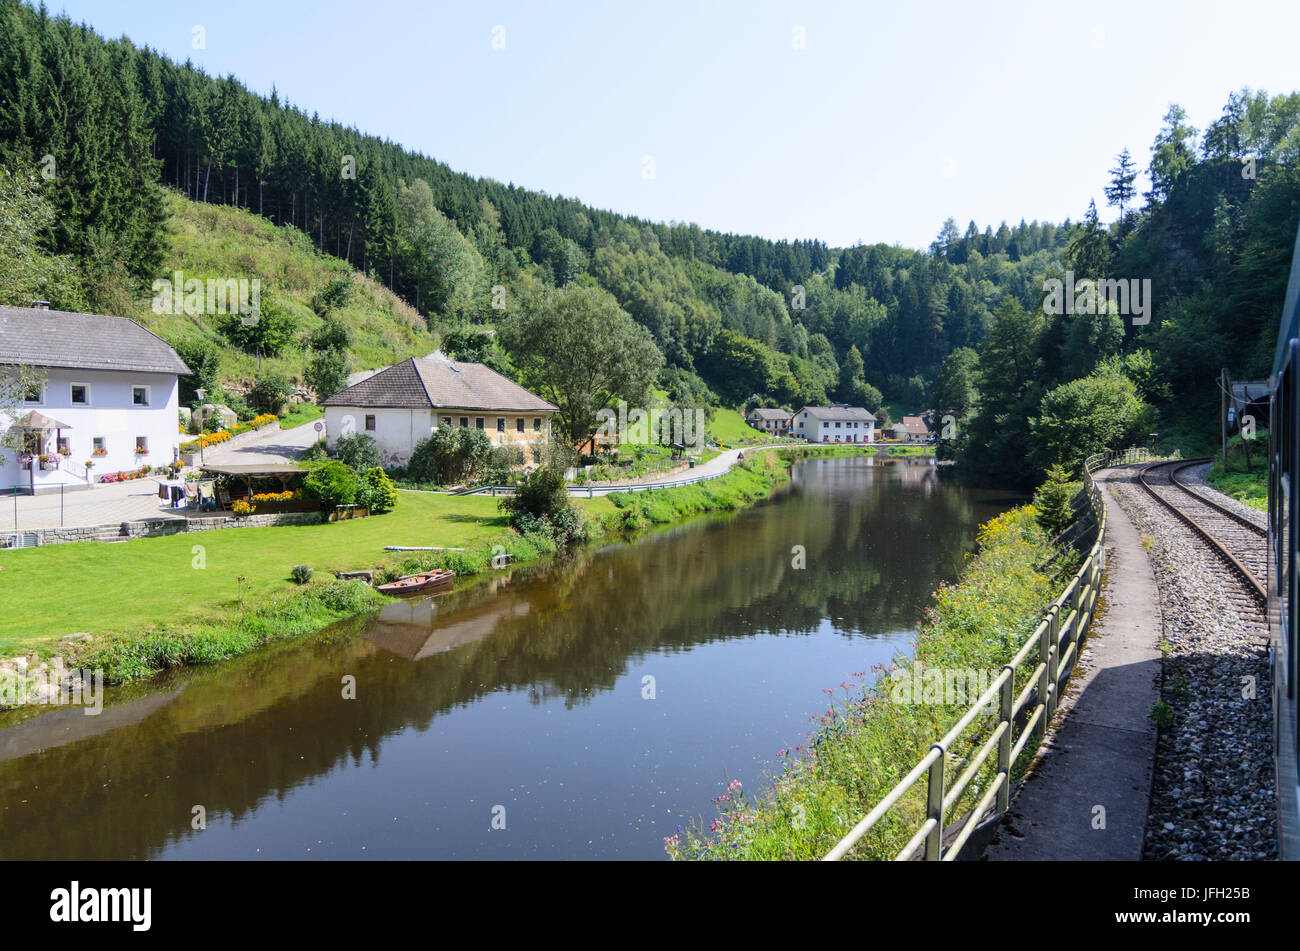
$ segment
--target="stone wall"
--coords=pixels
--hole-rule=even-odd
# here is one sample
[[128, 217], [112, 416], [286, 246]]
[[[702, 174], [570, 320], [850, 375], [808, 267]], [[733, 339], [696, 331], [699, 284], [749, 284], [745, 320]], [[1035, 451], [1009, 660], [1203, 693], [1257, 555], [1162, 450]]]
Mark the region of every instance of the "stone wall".
[[243, 527], [316, 524], [323, 520], [320, 512], [293, 512], [255, 515], [240, 518], [222, 516], [200, 519], [148, 519], [82, 528], [42, 529], [23, 532], [24, 537], [36, 536], [37, 545], [45, 545], [91, 541], [114, 542], [146, 537], [158, 537], [191, 532]]

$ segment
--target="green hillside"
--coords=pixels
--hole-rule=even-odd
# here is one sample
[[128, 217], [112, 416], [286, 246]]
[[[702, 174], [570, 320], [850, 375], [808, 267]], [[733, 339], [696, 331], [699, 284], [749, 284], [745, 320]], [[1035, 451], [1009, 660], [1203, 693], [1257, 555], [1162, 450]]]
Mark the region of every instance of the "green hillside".
[[[313, 307], [313, 299], [336, 275], [347, 275], [353, 287], [351, 300], [334, 312], [354, 333], [349, 349], [353, 370], [373, 368], [428, 353], [437, 347], [437, 335], [429, 331], [422, 316], [384, 286], [360, 274], [336, 258], [316, 250], [303, 232], [288, 226], [278, 227], [261, 217], [233, 207], [195, 203], [171, 191], [166, 196], [167, 223], [166, 274], [180, 269], [185, 279], [260, 279], [263, 305], [270, 300], [287, 312], [294, 322], [293, 343], [277, 356], [263, 358], [263, 373], [280, 373], [301, 385], [312, 336], [324, 323]], [[199, 340], [213, 345], [220, 352], [219, 376], [237, 391], [244, 391], [257, 374], [258, 357], [233, 344], [222, 331], [219, 315], [154, 314], [151, 298], [137, 301], [133, 318], [181, 349]]]

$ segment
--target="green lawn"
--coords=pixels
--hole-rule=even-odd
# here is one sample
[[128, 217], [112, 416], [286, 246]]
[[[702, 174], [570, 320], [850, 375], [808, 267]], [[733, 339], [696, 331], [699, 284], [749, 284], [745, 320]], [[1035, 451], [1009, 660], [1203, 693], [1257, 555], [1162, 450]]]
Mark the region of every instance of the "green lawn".
[[324, 416], [324, 409], [319, 406], [307, 403], [290, 405], [288, 414], [279, 420], [281, 430], [288, 430], [320, 418]]
[[[468, 548], [465, 558], [476, 564], [486, 564], [484, 552], [499, 542], [519, 560], [535, 558], [539, 552], [511, 529], [495, 498], [488, 496], [455, 496], [431, 492], [399, 491], [399, 505], [391, 514], [328, 524], [225, 529], [114, 543], [92, 542], [0, 551], [0, 585], [11, 608], [0, 615], [0, 657], [39, 650], [47, 655], [62, 650], [60, 638], [73, 633], [122, 634], [133, 640], [165, 626], [172, 632], [206, 625], [222, 636], [262, 609], [272, 621], [282, 596], [305, 592], [289, 578], [293, 565], [308, 564], [322, 581], [334, 571], [397, 568], [414, 556], [384, 551], [384, 545]], [[760, 453], [722, 478], [694, 485], [627, 496], [572, 500], [593, 521], [597, 535], [611, 528], [630, 529], [714, 510], [731, 510], [768, 494], [784, 469], [771, 453]], [[309, 626], [320, 605], [301, 606], [299, 625]], [[266, 640], [260, 628], [253, 642]]]
[[[252, 602], [297, 588], [288, 576], [292, 566], [304, 562], [318, 571], [367, 569], [401, 559], [383, 550], [385, 545], [474, 547], [510, 530], [493, 497], [400, 492], [398, 509], [385, 515], [333, 524], [228, 529], [108, 544], [93, 542], [0, 552], [0, 581], [9, 607], [0, 617], [0, 654], [33, 647], [53, 648], [62, 636], [76, 632], [130, 631], [161, 623], [210, 617], [238, 597], [238, 575], [246, 578], [245, 596]], [[201, 546], [204, 567], [200, 567], [194, 546]]]

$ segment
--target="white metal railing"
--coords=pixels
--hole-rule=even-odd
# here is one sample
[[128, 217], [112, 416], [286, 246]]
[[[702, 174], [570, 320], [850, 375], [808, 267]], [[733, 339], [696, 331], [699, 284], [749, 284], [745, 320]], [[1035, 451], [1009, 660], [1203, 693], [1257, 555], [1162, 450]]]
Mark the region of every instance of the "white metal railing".
[[[979, 825], [1004, 814], [1009, 806], [1012, 769], [1034, 738], [1035, 751], [1056, 710], [1061, 690], [1067, 682], [1092, 621], [1105, 561], [1106, 512], [1103, 497], [1091, 474], [1103, 468], [1147, 460], [1146, 448], [1091, 455], [1084, 461], [1084, 491], [1097, 528], [1096, 537], [1085, 560], [1060, 595], [1050, 603], [1035, 630], [981, 696], [890, 792], [825, 855], [824, 861], [840, 861], [925, 775], [927, 784], [926, 817], [894, 859], [910, 860], [923, 845], [922, 857], [927, 861], [954, 860]], [[950, 787], [946, 783], [945, 770], [949, 754], [979, 713], [996, 701], [999, 721]], [[945, 821], [997, 746], [997, 773], [944, 848]], [[1022, 690], [1013, 696], [1016, 673], [1027, 669], [1032, 655], [1037, 658]], [[1026, 715], [1018, 737], [1012, 740], [1016, 721], [1023, 711]]]

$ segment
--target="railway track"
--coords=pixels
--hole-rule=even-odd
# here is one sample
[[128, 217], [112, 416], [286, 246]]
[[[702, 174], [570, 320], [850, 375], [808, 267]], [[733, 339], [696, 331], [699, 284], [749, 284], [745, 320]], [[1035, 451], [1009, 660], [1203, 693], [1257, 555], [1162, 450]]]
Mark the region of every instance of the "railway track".
[[1181, 471], [1210, 460], [1202, 458], [1150, 464], [1139, 470], [1138, 479], [1144, 490], [1171, 511], [1216, 552], [1242, 581], [1262, 607], [1266, 601], [1267, 563], [1267, 531], [1236, 512], [1209, 499], [1177, 479]]

